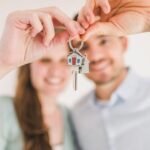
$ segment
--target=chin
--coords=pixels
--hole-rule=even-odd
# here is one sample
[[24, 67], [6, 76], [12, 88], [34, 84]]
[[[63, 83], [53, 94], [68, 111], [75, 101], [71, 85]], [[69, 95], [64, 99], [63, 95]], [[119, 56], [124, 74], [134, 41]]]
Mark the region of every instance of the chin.
[[48, 91], [52, 93], [60, 92], [62, 89], [61, 87], [50, 87], [52, 88], [48, 88], [47, 92]]
[[93, 81], [97, 84], [106, 84], [112, 81], [112, 78], [102, 78], [100, 79], [93, 79]]
[[62, 87], [60, 86], [45, 86], [43, 90], [43, 94], [44, 93], [48, 95], [52, 94], [52, 95], [56, 93], [59, 93], [62, 89]]
[[97, 84], [97, 83], [102, 84], [104, 84], [110, 82], [112, 80], [112, 76], [111, 76], [107, 74], [102, 74], [98, 73], [94, 74], [96, 73], [92, 74], [89, 73], [87, 76], [87, 78], [93, 81]]
[[110, 78], [111, 78], [112, 73], [110, 72], [102, 72], [96, 71], [98, 72], [92, 72], [88, 74], [87, 75], [88, 78], [92, 80], [106, 80]]
[[113, 80], [112, 79], [109, 79], [105, 80], [95, 80], [94, 82], [98, 85], [104, 85], [109, 83]]
[[45, 96], [50, 97], [57, 97], [58, 96], [60, 92], [56, 90], [48, 90], [50, 91], [45, 91], [43, 92]]

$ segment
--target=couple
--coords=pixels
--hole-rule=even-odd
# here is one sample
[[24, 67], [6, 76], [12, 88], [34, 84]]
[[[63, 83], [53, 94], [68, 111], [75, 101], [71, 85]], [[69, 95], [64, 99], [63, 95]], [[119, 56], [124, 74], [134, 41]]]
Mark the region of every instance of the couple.
[[60, 92], [64, 89], [69, 77], [69, 69], [66, 63], [66, 59], [69, 52], [68, 46], [65, 41], [64, 31], [61, 30], [56, 33], [61, 37], [59, 43], [50, 49], [47, 55], [31, 64], [21, 67], [19, 71], [17, 88], [15, 96], [13, 99], [9, 97], [1, 97], [0, 100], [0, 149], [3, 150], [35, 150], [90, 150], [100, 150], [149, 150], [150, 145], [149, 142], [150, 134], [149, 130], [150, 122], [150, 96], [149, 92], [150, 88], [150, 80], [141, 77], [135, 73], [132, 69], [125, 66], [124, 55], [128, 46], [128, 41], [126, 37], [102, 36], [96, 34], [87, 40], [81, 50], [82, 53], [86, 53], [90, 62], [90, 73], [86, 76], [95, 83], [95, 90], [92, 91], [80, 101], [76, 105], [73, 109], [69, 111], [63, 106], [57, 103], [57, 98]]
[[[84, 28], [88, 27], [82, 22], [82, 27], [77, 23], [69, 20], [67, 17], [63, 19], [61, 18], [62, 14], [58, 13], [55, 7], [51, 9], [46, 8], [39, 11], [26, 11], [13, 13], [8, 18], [4, 32], [1, 41], [0, 52], [1, 60], [0, 65], [3, 64], [1, 70], [2, 75], [15, 68], [14, 67], [23, 65], [36, 59], [41, 58], [33, 63], [22, 67], [19, 72], [18, 85], [15, 97], [12, 99], [8, 97], [2, 97], [0, 101], [1, 118], [0, 142], [1, 150], [26, 149], [24, 150], [59, 149], [70, 150], [74, 148], [70, 126], [68, 120], [69, 115], [65, 107], [56, 104], [56, 100], [58, 95], [63, 89], [69, 76], [68, 69], [66, 65], [66, 57], [68, 53], [68, 48], [66, 42], [68, 38], [68, 32], [72, 36], [79, 34], [84, 34]], [[96, 83], [96, 89], [72, 110], [71, 115], [72, 124], [71, 128], [74, 128], [79, 148], [84, 150], [115, 149], [147, 150], [149, 147], [148, 141], [149, 135], [145, 128], [149, 125], [149, 93], [149, 85], [146, 80], [139, 77], [124, 65], [123, 55], [127, 46], [127, 39], [124, 37], [102, 36], [94, 32], [86, 42], [82, 50], [83, 52], [86, 51], [90, 61], [90, 72], [87, 77]], [[65, 25], [68, 31], [60, 32], [54, 38], [54, 30], [51, 20], [57, 24], [60, 20]], [[5, 58], [11, 58], [8, 64]], [[57, 21], [52, 17], [57, 16]], [[27, 28], [31, 25], [34, 28]], [[138, 138], [138, 143], [134, 140]], [[52, 18], [46, 13], [51, 14]], [[81, 20], [82, 16], [79, 18]], [[45, 32], [40, 32], [44, 30]]]

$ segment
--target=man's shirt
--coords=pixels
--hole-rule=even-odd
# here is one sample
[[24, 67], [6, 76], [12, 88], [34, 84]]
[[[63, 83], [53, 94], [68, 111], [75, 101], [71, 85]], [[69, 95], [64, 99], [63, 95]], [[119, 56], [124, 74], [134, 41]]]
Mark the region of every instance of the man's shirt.
[[93, 91], [84, 97], [73, 109], [71, 115], [79, 145], [82, 150], [150, 150], [150, 79], [145, 79], [139, 76], [133, 71], [129, 70], [127, 77], [125, 79], [113, 94], [110, 100], [106, 102], [101, 102], [101, 100], [97, 100], [95, 95], [95, 91]]

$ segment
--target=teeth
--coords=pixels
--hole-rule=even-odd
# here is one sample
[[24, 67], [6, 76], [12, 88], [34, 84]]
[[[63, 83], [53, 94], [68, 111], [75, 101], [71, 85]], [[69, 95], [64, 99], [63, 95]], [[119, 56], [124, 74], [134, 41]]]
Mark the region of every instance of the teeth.
[[108, 63], [106, 62], [104, 63], [100, 63], [94, 66], [94, 64], [92, 68], [94, 70], [101, 70], [105, 69], [106, 66], [107, 68]]
[[60, 84], [61, 83], [61, 79], [57, 78], [49, 78], [51, 79], [47, 79], [47, 82], [50, 84]]

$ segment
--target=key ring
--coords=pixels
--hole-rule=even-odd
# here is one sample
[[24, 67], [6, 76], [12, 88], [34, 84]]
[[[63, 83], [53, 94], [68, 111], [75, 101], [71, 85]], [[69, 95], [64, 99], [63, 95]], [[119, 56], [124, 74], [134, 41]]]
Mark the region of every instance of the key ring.
[[84, 43], [83, 41], [80, 42], [80, 46], [78, 47], [73, 47], [72, 44], [72, 39], [70, 37], [69, 42], [69, 46], [74, 52], [77, 48], [78, 50], [78, 51], [83, 47]]

